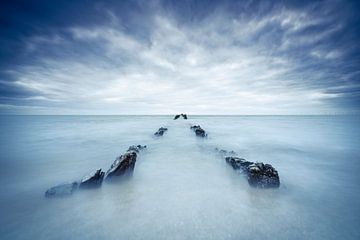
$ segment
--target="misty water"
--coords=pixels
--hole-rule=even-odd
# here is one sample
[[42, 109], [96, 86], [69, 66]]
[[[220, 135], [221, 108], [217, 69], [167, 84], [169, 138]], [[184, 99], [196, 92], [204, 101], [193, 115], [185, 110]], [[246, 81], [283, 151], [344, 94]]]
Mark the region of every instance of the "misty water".
[[[360, 153], [359, 116], [353, 116], [192, 116], [186, 121], [181, 119], [174, 121], [171, 116], [1, 116], [0, 138], [1, 160], [0, 177], [1, 183], [0, 204], [1, 210], [0, 239], [360, 239]], [[147, 150], [139, 154], [132, 179], [112, 184], [104, 182], [100, 189], [76, 191], [71, 197], [47, 199], [43, 193], [49, 188], [60, 183], [77, 180], [97, 168], [108, 169], [115, 158], [125, 152], [128, 147], [134, 144], [147, 144]], [[279, 172], [281, 184], [279, 189], [256, 189], [249, 186], [245, 177], [234, 171], [214, 149], [216, 147], [235, 151], [247, 160], [272, 164]], [[191, 124], [200, 124], [210, 135], [205, 139], [198, 138], [189, 128]], [[169, 131], [159, 138], [154, 138], [153, 133], [161, 126], [168, 127]]]

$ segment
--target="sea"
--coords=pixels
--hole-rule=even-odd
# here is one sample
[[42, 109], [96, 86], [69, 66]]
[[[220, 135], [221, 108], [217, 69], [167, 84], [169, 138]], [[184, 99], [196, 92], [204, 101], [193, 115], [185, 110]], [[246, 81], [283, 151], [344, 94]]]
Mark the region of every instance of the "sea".
[[[202, 116], [189, 115], [187, 120], [180, 118], [174, 121], [171, 115], [157, 116], [0, 116], [0, 239], [182, 239], [327, 239], [360, 239], [360, 116]], [[45, 191], [55, 185], [79, 180], [88, 173], [100, 168], [106, 172], [115, 159], [126, 151], [129, 146], [140, 144], [148, 147], [138, 155], [132, 178], [114, 183], [104, 182], [101, 188], [75, 191], [70, 197], [45, 198]], [[278, 189], [261, 189], [250, 187], [245, 176], [233, 170], [215, 148], [236, 152], [238, 156], [250, 161], [271, 164], [279, 173], [281, 185]], [[195, 124], [201, 126], [209, 135], [205, 138], [196, 137], [190, 126]], [[161, 137], [155, 137], [154, 133], [161, 127], [167, 127], [168, 131]]]

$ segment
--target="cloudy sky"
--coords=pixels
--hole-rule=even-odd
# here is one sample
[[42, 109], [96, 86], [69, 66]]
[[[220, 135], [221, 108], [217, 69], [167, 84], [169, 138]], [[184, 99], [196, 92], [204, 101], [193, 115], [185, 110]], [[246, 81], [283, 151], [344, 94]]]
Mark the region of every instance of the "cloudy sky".
[[12, 1], [0, 2], [0, 114], [170, 114], [184, 112], [191, 114], [349, 114], [360, 113], [360, 7], [356, 1], [240, 1], [48, 1]]

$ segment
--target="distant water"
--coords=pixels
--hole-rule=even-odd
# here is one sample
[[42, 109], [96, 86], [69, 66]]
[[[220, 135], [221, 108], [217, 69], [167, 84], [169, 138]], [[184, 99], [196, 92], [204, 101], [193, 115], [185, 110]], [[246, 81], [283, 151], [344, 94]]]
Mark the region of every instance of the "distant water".
[[[360, 239], [360, 120], [359, 116], [240, 116], [236, 117], [210, 116], [190, 116], [189, 120], [172, 121], [172, 116], [0, 116], [0, 179], [1, 183], [0, 204], [1, 208], [0, 239], [205, 239]], [[44, 194], [46, 189], [60, 183], [79, 179], [87, 173], [98, 168], [107, 170], [116, 157], [133, 144], [146, 144], [149, 148], [139, 156], [132, 179], [118, 184], [104, 184], [100, 189], [76, 192], [72, 197], [57, 199], [45, 199]], [[260, 161], [271, 164], [280, 172], [281, 188], [274, 190], [260, 190], [249, 187], [246, 180], [235, 172], [213, 151], [215, 147], [236, 151], [249, 161]], [[200, 124], [209, 134], [208, 139], [199, 139], [188, 129], [191, 123]], [[169, 127], [169, 131], [161, 138], [155, 139], [152, 135], [161, 126]]]

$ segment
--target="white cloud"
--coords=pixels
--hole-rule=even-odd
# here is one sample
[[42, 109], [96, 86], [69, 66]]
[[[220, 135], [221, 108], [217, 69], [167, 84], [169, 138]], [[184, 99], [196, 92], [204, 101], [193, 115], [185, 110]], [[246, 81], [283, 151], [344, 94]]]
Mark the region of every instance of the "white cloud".
[[[305, 44], [310, 44], [325, 38], [342, 26], [337, 26], [310, 36], [295, 37], [294, 34], [313, 24], [323, 21], [305, 12], [295, 12], [280, 8], [279, 12], [259, 19], [238, 20], [230, 19], [223, 15], [213, 16], [212, 20], [189, 26], [179, 24], [176, 20], [160, 15], [155, 15], [153, 28], [147, 39], [140, 39], [126, 32], [112, 13], [112, 23], [107, 26], [86, 27], [73, 27], [68, 30], [77, 44], [86, 43], [103, 50], [103, 54], [56, 60], [45, 56], [38, 65], [19, 68], [13, 75], [17, 78], [14, 84], [33, 93], [37, 100], [43, 100], [45, 105], [50, 108], [52, 100], [62, 103], [61, 107], [82, 113], [143, 114], [185, 112], [195, 114], [286, 114], [321, 113], [325, 107], [324, 99], [338, 97], [327, 93], [323, 90], [309, 89], [306, 85], [294, 87], [293, 81], [301, 82], [301, 74], [295, 71], [299, 63], [283, 55], [279, 54], [264, 41], [255, 41], [255, 35], [264, 32], [266, 26], [273, 24], [285, 31], [277, 48], [286, 49]], [[325, 54], [315, 50], [310, 53], [314, 57], [332, 59], [338, 57], [342, 54], [337, 50]]]

